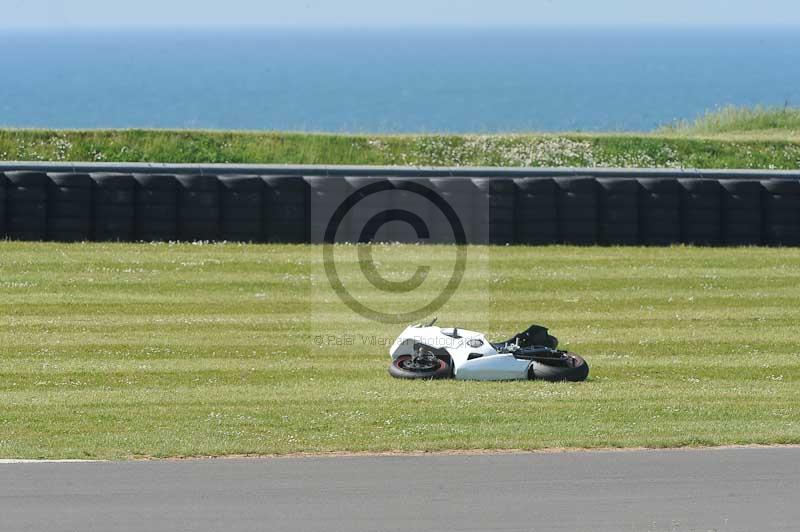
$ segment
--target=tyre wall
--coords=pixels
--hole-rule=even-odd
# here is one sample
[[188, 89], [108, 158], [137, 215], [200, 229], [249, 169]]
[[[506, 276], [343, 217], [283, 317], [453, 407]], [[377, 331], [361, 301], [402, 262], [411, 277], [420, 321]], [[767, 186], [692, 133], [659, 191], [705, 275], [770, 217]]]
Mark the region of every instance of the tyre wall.
[[[356, 205], [338, 224], [335, 241], [352, 242], [364, 240], [412, 242], [420, 238], [436, 243], [452, 243], [455, 238], [451, 222], [430, 195], [449, 206], [459, 221], [467, 242], [500, 245], [510, 244], [641, 245], [659, 246], [672, 244], [800, 246], [800, 178], [769, 177], [769, 173], [711, 177], [700, 175], [660, 175], [653, 171], [640, 177], [627, 172], [579, 175], [524, 175], [496, 170], [462, 176], [420, 171], [355, 172], [351, 175], [278, 175], [257, 172], [181, 173], [147, 172], [60, 171], [9, 170], [0, 172], [0, 237], [14, 240], [95, 241], [180, 241], [209, 240], [288, 243], [323, 242], [331, 218], [347, 197]], [[426, 226], [422, 234], [402, 211], [412, 211]], [[363, 231], [370, 222], [377, 231]]]
[[6, 226], [6, 195], [7, 181], [6, 177], [2, 174], [0, 174], [0, 235], [7, 235]]
[[44, 172], [6, 172], [6, 236], [13, 240], [45, 240], [47, 235], [47, 202], [49, 179]]
[[761, 182], [763, 193], [764, 232], [765, 242], [770, 245], [779, 246], [800, 246], [800, 181], [765, 180]]

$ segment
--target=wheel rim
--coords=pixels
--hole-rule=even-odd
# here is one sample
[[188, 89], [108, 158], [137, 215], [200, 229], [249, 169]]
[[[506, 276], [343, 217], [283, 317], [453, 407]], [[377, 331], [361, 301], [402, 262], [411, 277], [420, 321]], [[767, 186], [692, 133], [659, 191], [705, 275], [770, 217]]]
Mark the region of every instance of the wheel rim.
[[440, 368], [442, 363], [440, 359], [414, 361], [410, 356], [406, 357], [402, 357], [396, 361], [396, 365], [401, 369], [414, 372], [429, 372], [434, 371]]

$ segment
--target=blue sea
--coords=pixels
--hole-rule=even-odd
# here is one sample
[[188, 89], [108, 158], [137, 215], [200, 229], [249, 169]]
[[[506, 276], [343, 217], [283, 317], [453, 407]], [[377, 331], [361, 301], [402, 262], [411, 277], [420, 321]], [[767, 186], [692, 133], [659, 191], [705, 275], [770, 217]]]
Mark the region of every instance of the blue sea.
[[322, 30], [318, 29], [207, 29], [187, 30], [118, 30], [0, 31], [0, 126], [64, 128], [192, 128], [355, 132], [502, 132], [580, 130], [647, 130], [724, 105], [800, 105], [800, 31], [788, 29], [707, 30], [465, 29]]

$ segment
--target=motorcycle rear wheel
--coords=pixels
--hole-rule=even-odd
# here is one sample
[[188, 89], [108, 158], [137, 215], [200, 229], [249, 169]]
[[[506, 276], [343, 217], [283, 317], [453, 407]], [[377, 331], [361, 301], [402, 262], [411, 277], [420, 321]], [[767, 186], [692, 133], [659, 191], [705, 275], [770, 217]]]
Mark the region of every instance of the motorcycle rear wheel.
[[416, 368], [411, 365], [411, 356], [405, 355], [393, 360], [389, 368], [389, 372], [392, 377], [403, 379], [443, 379], [450, 378], [452, 374], [450, 366], [447, 361], [437, 358], [438, 364], [430, 367], [422, 368]]
[[531, 379], [555, 382], [563, 381], [576, 382], [584, 381], [588, 377], [589, 369], [588, 363], [580, 356], [573, 353], [566, 352], [561, 360], [556, 360], [552, 362], [546, 362], [533, 361], [530, 366], [529, 375]]

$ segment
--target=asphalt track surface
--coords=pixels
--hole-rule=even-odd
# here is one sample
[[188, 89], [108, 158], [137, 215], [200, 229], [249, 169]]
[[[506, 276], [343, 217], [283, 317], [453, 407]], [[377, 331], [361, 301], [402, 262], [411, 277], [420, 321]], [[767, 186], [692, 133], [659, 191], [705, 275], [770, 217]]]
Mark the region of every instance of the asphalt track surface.
[[486, 455], [287, 458], [243, 460], [232, 459], [138, 462], [0, 464], [0, 531], [219, 531], [226, 532], [264, 530], [309, 531], [517, 530], [668, 531], [755, 531], [800, 529], [800, 447], [701, 450], [597, 452]]

